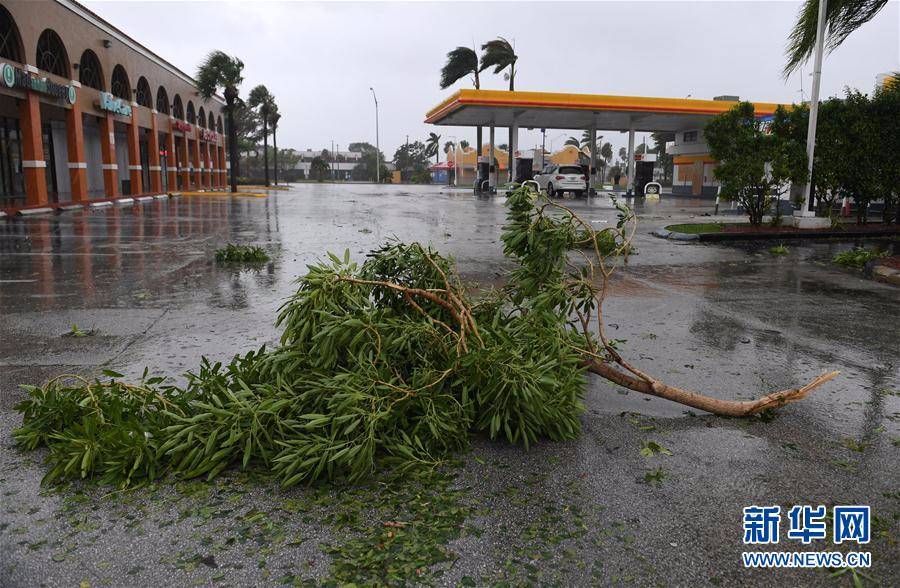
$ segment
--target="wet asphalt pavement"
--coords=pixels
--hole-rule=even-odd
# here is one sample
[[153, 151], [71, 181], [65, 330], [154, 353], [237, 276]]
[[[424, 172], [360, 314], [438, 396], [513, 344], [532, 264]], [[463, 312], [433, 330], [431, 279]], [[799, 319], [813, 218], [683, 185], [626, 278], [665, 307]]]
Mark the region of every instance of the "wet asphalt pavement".
[[[829, 264], [830, 258], [853, 242], [790, 242], [787, 256], [772, 256], [767, 242], [715, 245], [666, 241], [649, 235], [655, 228], [711, 212], [711, 202], [664, 198], [663, 203], [638, 203], [637, 253], [616, 280], [604, 310], [610, 336], [625, 340], [623, 356], [665, 382], [726, 398], [745, 398], [803, 383], [834, 368], [842, 375], [771, 419], [733, 420], [694, 414], [666, 401], [620, 390], [596, 378], [590, 382], [581, 438], [570, 443], [544, 443], [528, 451], [476, 437], [454, 484], [465, 489], [473, 511], [465, 525], [480, 529], [449, 544], [458, 559], [444, 568], [436, 583], [591, 585], [849, 585], [850, 574], [831, 579], [823, 570], [744, 570], [741, 509], [748, 505], [869, 504], [873, 515], [872, 568], [864, 573], [885, 585], [900, 585], [900, 289]], [[358, 257], [390, 237], [427, 242], [456, 259], [463, 278], [483, 284], [498, 283], [507, 267], [498, 235], [506, 213], [502, 197], [477, 199], [468, 192], [438, 187], [303, 184], [265, 198], [180, 198], [28, 218], [0, 219], [0, 586], [158, 585], [257, 585], [326, 578], [330, 562], [319, 545], [340, 543], [343, 530], [325, 521], [328, 508], [306, 488], [285, 491], [235, 475], [203, 488], [170, 485], [109, 497], [109, 489], [41, 490], [41, 454], [16, 451], [10, 435], [21, 419], [12, 407], [24, 396], [17, 384], [39, 384], [60, 373], [94, 374], [106, 367], [137, 377], [145, 369], [175, 376], [197, 366], [202, 354], [218, 361], [278, 340], [273, 317], [308, 264], [330, 250]], [[217, 267], [212, 253], [228, 241], [264, 245], [273, 261], [256, 271]], [[599, 228], [616, 220], [607, 197], [567, 203]], [[265, 513], [269, 528], [248, 530], [249, 510]], [[655, 441], [673, 454], [640, 455], [644, 441]], [[89, 337], [62, 337], [74, 327], [97, 332]], [[800, 542], [782, 540], [778, 550], [804, 550]], [[829, 539], [804, 549], [835, 550]], [[647, 484], [648, 471], [663, 479]], [[238, 542], [217, 542], [232, 533]]]

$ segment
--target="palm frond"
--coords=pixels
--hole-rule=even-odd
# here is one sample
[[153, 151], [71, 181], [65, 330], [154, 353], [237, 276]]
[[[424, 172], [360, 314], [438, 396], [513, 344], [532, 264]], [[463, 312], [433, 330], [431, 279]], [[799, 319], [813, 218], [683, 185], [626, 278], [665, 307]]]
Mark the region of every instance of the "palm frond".
[[478, 73], [478, 57], [474, 50], [467, 47], [459, 46], [447, 54], [447, 61], [441, 71], [441, 76], [440, 85], [441, 89], [446, 89], [467, 75]]
[[[876, 16], [887, 4], [888, 0], [829, 0], [826, 9], [826, 32], [825, 47], [830, 52], [840, 46], [847, 37], [861, 26]], [[805, 0], [798, 13], [797, 20], [789, 36], [786, 51], [788, 61], [783, 71], [785, 79], [811, 56], [815, 48], [818, 18], [819, 0]]]
[[233, 91], [236, 96], [237, 88], [243, 81], [242, 72], [244, 65], [240, 59], [228, 55], [221, 51], [217, 50], [209, 53], [198, 67], [196, 77], [198, 90], [203, 98], [207, 100], [213, 96], [218, 88], [228, 91]]
[[493, 73], [497, 74], [507, 67], [515, 64], [517, 60], [517, 56], [511, 44], [505, 38], [499, 37], [498, 38], [483, 44], [482, 49], [481, 65], [478, 71], [483, 71], [488, 68], [493, 67], [495, 68]]

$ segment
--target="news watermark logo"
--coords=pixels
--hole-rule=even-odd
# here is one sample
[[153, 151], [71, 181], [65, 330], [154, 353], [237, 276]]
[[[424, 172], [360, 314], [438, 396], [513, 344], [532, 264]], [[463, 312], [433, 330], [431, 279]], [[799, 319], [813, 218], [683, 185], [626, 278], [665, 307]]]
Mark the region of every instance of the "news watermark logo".
[[[809, 551], [792, 551], [768, 552], [743, 552], [742, 557], [745, 567], [804, 567], [854, 568], [871, 566], [871, 552]], [[782, 509], [779, 505], [763, 506], [754, 505], [743, 508], [743, 541], [745, 545], [772, 545], [779, 544], [781, 537]], [[826, 506], [795, 505], [786, 514], [787, 530], [784, 537], [789, 541], [795, 541], [808, 546], [814, 542], [828, 539], [827, 526], [828, 513]], [[845, 543], [868, 544], [870, 540], [871, 511], [869, 506], [851, 505], [833, 506], [831, 542], [836, 545]]]

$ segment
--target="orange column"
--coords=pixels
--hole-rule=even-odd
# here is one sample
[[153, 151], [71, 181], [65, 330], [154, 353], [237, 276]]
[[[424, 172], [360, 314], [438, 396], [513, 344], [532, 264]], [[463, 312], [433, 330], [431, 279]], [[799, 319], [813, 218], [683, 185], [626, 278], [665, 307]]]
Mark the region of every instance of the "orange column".
[[43, 146], [41, 126], [40, 103], [37, 94], [30, 92], [19, 103], [19, 108], [21, 131], [22, 153], [23, 157], [22, 166], [24, 174], [27, 206], [44, 205], [48, 203], [48, 196], [45, 171], [46, 163], [43, 156]]
[[204, 160], [204, 168], [206, 185], [209, 187], [213, 187], [215, 183], [213, 175], [213, 167], [210, 155], [210, 145], [208, 141], [204, 143], [204, 150], [203, 154]]
[[195, 182], [198, 188], [203, 187], [203, 178], [200, 155], [200, 144], [199, 129], [195, 126], [194, 133], [194, 139], [193, 158]]
[[142, 178], [142, 168], [140, 156], [139, 137], [139, 127], [137, 121], [137, 104], [132, 102], [132, 114], [128, 137], [129, 165], [129, 175], [131, 186], [131, 195], [137, 195], [143, 193]]
[[224, 143], [219, 149], [219, 167], [220, 171], [221, 183], [224, 186], [228, 185], [229, 181], [226, 166], [225, 145], [224, 147]]
[[72, 198], [72, 202], [84, 202], [88, 200], [86, 159], [85, 154], [83, 127], [83, 117], [78, 100], [66, 113], [68, 160]]
[[181, 165], [182, 169], [181, 172], [183, 184], [183, 190], [187, 191], [191, 191], [191, 185], [189, 157], [188, 149], [189, 147], [187, 132], [183, 132], [182, 141], [182, 158]]
[[101, 133], [101, 148], [105, 194], [107, 198], [113, 198], [119, 195], [118, 184], [118, 171], [115, 144], [114, 123], [113, 118], [111, 113], [106, 113], [101, 119], [100, 131]]
[[167, 166], [167, 170], [165, 170], [168, 175], [168, 187], [170, 192], [177, 191], [177, 178], [178, 162], [176, 158], [175, 141], [174, 132], [170, 129], [166, 136]]
[[148, 143], [150, 172], [149, 174], [150, 180], [150, 190], [155, 193], [162, 192], [161, 172], [159, 150], [160, 152], [158, 129], [156, 116], [157, 112], [153, 109], [151, 112], [151, 132]]

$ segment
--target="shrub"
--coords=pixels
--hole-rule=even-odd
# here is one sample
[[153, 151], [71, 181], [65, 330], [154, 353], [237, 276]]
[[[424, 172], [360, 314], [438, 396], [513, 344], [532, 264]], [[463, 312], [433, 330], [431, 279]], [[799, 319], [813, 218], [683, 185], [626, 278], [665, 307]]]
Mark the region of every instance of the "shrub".
[[871, 260], [880, 258], [885, 256], [887, 252], [879, 252], [874, 250], [870, 250], [862, 247], [856, 247], [852, 249], [836, 255], [833, 259], [833, 263], [846, 267], [863, 268]]
[[270, 260], [269, 256], [262, 247], [246, 245], [229, 244], [224, 247], [217, 250], [215, 254], [216, 261], [223, 263], [264, 263]]

